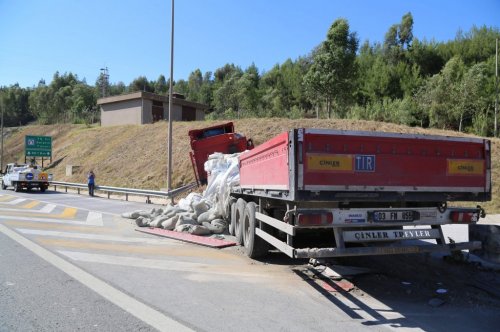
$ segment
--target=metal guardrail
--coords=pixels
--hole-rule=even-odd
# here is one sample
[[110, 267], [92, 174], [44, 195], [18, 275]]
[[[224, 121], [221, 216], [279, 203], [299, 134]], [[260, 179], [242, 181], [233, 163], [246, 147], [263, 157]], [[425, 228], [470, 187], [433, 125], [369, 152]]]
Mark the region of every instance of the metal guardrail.
[[[146, 203], [151, 203], [150, 197], [158, 197], [171, 198], [184, 192], [194, 188], [198, 185], [195, 183], [190, 183], [190, 184], [177, 188], [167, 192], [163, 191], [147, 190], [143, 189], [123, 188], [119, 187], [103, 186], [96, 185], [94, 190], [107, 192], [108, 200], [110, 197], [111, 193], [120, 193], [125, 195], [125, 199], [128, 201], [128, 195], [146, 196]], [[67, 193], [68, 188], [72, 188], [77, 189], [78, 195], [82, 189], [89, 191], [88, 190], [88, 185], [86, 184], [65, 182], [54, 181], [50, 181], [50, 186], [54, 186], [54, 191], [57, 191], [57, 186], [64, 187]]]

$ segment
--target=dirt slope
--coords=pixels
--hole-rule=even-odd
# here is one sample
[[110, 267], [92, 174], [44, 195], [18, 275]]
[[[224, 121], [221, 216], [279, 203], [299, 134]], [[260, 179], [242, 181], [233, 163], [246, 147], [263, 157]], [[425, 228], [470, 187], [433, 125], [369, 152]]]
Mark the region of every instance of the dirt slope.
[[[50, 171], [58, 181], [63, 181], [83, 183], [87, 172], [91, 169], [96, 173], [97, 184], [102, 185], [160, 190], [167, 187], [167, 145], [168, 125], [166, 121], [153, 124], [107, 127], [72, 125], [31, 126], [6, 129], [4, 144], [4, 163], [16, 161], [24, 163], [24, 135], [45, 135], [53, 137], [53, 158]], [[310, 119], [291, 120], [287, 119], [245, 119], [234, 121], [237, 132], [252, 138], [257, 146], [278, 133], [294, 128], [306, 127], [315, 128], [330, 128], [344, 130], [360, 130], [459, 136], [467, 136], [455, 132], [439, 130], [428, 130], [392, 124], [369, 121]], [[201, 122], [173, 122], [173, 188], [195, 181], [189, 157], [190, 152], [188, 130], [224, 123], [223, 121], [205, 121]], [[498, 184], [500, 177], [500, 139], [492, 139], [493, 187], [493, 201], [483, 204], [489, 213], [500, 213], [500, 188]], [[65, 176], [66, 165], [77, 165], [82, 167], [72, 176]]]

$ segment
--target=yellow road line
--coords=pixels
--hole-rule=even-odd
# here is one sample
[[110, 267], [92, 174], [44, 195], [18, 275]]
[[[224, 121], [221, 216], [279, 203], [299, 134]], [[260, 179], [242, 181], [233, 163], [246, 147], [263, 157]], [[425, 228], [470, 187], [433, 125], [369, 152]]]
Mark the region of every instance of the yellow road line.
[[38, 201], [31, 201], [31, 202], [26, 204], [20, 207], [23, 207], [21, 208], [31, 209], [31, 208], [35, 207], [41, 203]]
[[72, 241], [56, 239], [38, 238], [35, 240], [41, 244], [60, 247], [93, 250], [101, 250], [122, 252], [131, 253], [150, 254], [170, 256], [180, 256], [212, 258], [230, 260], [238, 260], [238, 258], [233, 255], [221, 251], [204, 248], [186, 247], [179, 248], [173, 247], [168, 248], [155, 246], [155, 247], [148, 246], [146, 245], [140, 246], [117, 244], [102, 243], [82, 241]]
[[15, 196], [7, 195], [3, 196], [0, 196], [0, 202], [2, 202], [11, 201], [14, 197], [15, 199]]

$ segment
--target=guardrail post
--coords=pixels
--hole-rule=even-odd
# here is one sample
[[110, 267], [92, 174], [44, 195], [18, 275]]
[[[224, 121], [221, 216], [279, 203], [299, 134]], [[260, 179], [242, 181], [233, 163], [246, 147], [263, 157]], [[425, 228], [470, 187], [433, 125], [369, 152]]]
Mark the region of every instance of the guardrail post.
[[107, 194], [107, 198], [110, 199], [110, 191], [108, 191]]
[[128, 200], [128, 193], [125, 194], [126, 200], [127, 202]]
[[68, 191], [68, 187], [66, 185], [65, 190], [66, 194]]
[[77, 189], [78, 194], [80, 194], [80, 188]]
[[150, 196], [146, 196], [147, 198], [146, 202], [147, 204], [151, 204]]

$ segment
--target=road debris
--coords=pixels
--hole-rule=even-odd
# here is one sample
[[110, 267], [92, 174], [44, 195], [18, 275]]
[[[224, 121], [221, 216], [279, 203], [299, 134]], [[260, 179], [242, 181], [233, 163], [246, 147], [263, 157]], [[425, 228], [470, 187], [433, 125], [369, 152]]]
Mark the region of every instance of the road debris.
[[196, 235], [183, 233], [179, 232], [166, 230], [159, 228], [151, 228], [139, 228], [136, 230], [141, 232], [174, 239], [181, 240], [186, 242], [198, 244], [206, 246], [213, 248], [222, 248], [236, 245], [236, 242], [232, 241], [227, 241], [219, 238], [213, 237], [200, 236]]
[[229, 189], [234, 185], [239, 183], [238, 154], [234, 154], [228, 155], [220, 153], [211, 154], [205, 165], [205, 169], [209, 175], [209, 181], [206, 189], [202, 195], [195, 193], [190, 193], [186, 198], [182, 198], [177, 205], [168, 205], [164, 208], [155, 208], [150, 211], [139, 210], [131, 212], [126, 212], [121, 215], [125, 218], [134, 219], [138, 227], [143, 227], [158, 228], [170, 231], [200, 235], [220, 234], [224, 233], [228, 226], [229, 213], [226, 208], [229, 198]]

